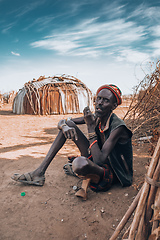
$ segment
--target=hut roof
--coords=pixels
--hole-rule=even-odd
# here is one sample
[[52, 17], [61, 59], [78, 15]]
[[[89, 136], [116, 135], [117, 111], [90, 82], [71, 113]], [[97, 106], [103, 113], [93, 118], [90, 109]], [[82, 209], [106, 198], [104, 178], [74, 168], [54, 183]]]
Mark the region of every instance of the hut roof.
[[47, 77], [47, 78], [44, 76], [39, 77], [36, 81], [36, 79], [34, 79], [25, 84], [29, 85], [33, 85], [34, 87], [38, 89], [46, 85], [51, 84], [58, 84], [56, 83], [62, 84], [66, 83], [75, 84], [77, 83], [81, 85], [82, 87], [87, 88], [85, 84], [78, 79], [72, 76], [67, 75], [63, 75], [61, 76]]

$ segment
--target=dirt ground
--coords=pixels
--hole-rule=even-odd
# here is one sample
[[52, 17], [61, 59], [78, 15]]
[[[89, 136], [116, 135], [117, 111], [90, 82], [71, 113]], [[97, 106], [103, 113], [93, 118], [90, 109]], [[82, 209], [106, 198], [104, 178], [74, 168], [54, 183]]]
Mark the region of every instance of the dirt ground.
[[[0, 240], [48, 240], [52, 239], [59, 240], [108, 240], [113, 233], [116, 227], [137, 194], [138, 190], [135, 189], [135, 185], [142, 185], [146, 171], [146, 165], [150, 162], [150, 157], [147, 151], [147, 143], [138, 142], [140, 143], [134, 147], [134, 181], [132, 186], [123, 189], [120, 185], [113, 186], [108, 192], [98, 193], [92, 192], [89, 188], [87, 201], [83, 201], [75, 196], [75, 192], [72, 187], [80, 185], [79, 179], [74, 177], [65, 175], [63, 171], [63, 166], [67, 161], [67, 156], [71, 154], [78, 154], [77, 148], [71, 141], [67, 140], [67, 142], [57, 155], [47, 170], [46, 175], [46, 181], [44, 187], [29, 186], [18, 183], [11, 180], [11, 176], [15, 173], [22, 173], [31, 171], [38, 167], [44, 158], [57, 134], [57, 124], [59, 120], [67, 117], [60, 115], [44, 116], [16, 115], [11, 112], [11, 105], [4, 105], [0, 110], [0, 207]], [[116, 112], [121, 118], [123, 114], [122, 109], [117, 109]], [[21, 196], [21, 192], [25, 192], [25, 196]], [[129, 222], [122, 232], [128, 228]], [[84, 125], [81, 129], [86, 132]], [[122, 239], [120, 235], [117, 239]]]

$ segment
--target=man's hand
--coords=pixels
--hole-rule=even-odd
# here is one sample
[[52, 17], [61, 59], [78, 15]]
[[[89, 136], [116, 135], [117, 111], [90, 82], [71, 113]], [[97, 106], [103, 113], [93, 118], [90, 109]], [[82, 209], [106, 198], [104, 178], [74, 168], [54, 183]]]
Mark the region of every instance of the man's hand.
[[93, 132], [96, 126], [95, 119], [95, 118], [93, 114], [91, 112], [89, 108], [90, 107], [85, 107], [83, 111], [84, 115], [84, 120], [88, 127], [88, 128], [92, 128]]
[[62, 126], [62, 131], [66, 139], [70, 139], [78, 141], [76, 140], [78, 140], [78, 136], [76, 131], [75, 128], [69, 127], [67, 124]]
[[75, 128], [71, 127], [68, 126], [65, 120], [66, 119], [63, 119], [59, 121], [58, 126], [58, 128], [60, 131], [61, 129], [66, 139], [70, 139], [78, 141], [76, 140], [78, 140], [78, 136], [76, 131]]

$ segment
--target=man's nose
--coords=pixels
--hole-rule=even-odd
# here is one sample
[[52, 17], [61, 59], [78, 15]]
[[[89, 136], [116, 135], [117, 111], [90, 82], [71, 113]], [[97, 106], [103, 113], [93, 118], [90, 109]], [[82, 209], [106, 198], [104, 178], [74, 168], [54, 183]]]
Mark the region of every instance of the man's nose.
[[103, 98], [102, 98], [98, 100], [98, 104], [103, 104]]

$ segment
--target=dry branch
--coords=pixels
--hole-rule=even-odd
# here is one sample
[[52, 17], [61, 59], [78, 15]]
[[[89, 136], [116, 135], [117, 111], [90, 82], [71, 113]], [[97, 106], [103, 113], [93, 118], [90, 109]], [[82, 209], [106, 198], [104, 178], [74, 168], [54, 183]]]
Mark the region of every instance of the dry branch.
[[154, 231], [157, 227], [158, 229], [158, 223], [160, 220], [160, 189], [159, 187], [156, 194], [154, 206], [152, 206], [154, 209], [153, 221], [152, 219], [153, 222], [152, 231]]
[[[114, 233], [110, 239], [111, 240], [115, 240], [118, 236], [120, 232], [121, 231], [128, 220], [130, 216], [136, 207], [136, 211], [129, 231], [129, 235], [128, 240], [147, 240], [149, 236], [148, 234], [149, 232], [148, 228], [147, 230], [147, 234], [144, 233], [146, 233], [146, 229], [144, 228], [145, 220], [147, 215], [146, 210], [146, 204], [148, 208], [150, 205], [153, 201], [152, 196], [150, 196], [150, 183], [156, 185], [152, 187], [158, 187], [156, 198], [154, 205], [155, 210], [159, 210], [158, 211], [154, 211], [153, 222], [153, 230], [158, 227], [158, 223], [160, 219], [160, 189], [159, 184], [155, 182], [159, 179], [160, 168], [160, 136], [157, 143], [157, 144], [147, 172], [148, 179], [152, 178], [151, 179], [149, 183], [148, 180], [144, 182], [141, 192], [138, 193], [135, 199], [126, 213], [117, 227]], [[149, 201], [147, 205], [147, 198], [149, 194]], [[153, 190], [151, 190], [151, 194], [153, 194]], [[137, 204], [138, 201], [138, 206]], [[126, 238], [126, 233], [125, 236]]]
[[[158, 61], [156, 65], [156, 69], [155, 70], [150, 76], [146, 75], [144, 79], [136, 86], [134, 90], [134, 94], [132, 96], [131, 103], [123, 119], [127, 122], [127, 124], [134, 133], [134, 137], [133, 135], [134, 140], [138, 140], [139, 137], [142, 137], [146, 135], [151, 136], [153, 136], [153, 130], [157, 129], [159, 135], [160, 137], [160, 62]], [[152, 147], [156, 147], [154, 143]]]
[[[146, 181], [144, 183], [144, 187], [143, 187], [140, 199], [138, 205], [136, 209], [136, 212], [132, 223], [130, 232], [129, 237], [130, 240], [134, 240], [135, 235], [137, 227], [138, 227], [139, 222], [142, 215], [144, 206], [148, 195], [148, 191], [149, 191], [150, 186]], [[152, 177], [154, 172], [160, 155], [160, 138], [159, 138], [155, 151], [150, 164], [148, 170], [147, 174], [151, 179]]]
[[146, 209], [145, 214], [145, 220], [144, 229], [144, 233], [143, 233], [145, 237], [147, 237], [151, 230], [151, 226], [150, 222], [152, 215], [153, 211], [151, 207], [154, 203], [156, 193], [158, 185], [157, 182], [159, 180], [160, 172], [160, 161], [159, 159], [158, 164], [154, 173], [153, 177], [154, 178], [149, 181], [149, 182], [151, 185], [151, 187], [149, 195]]

